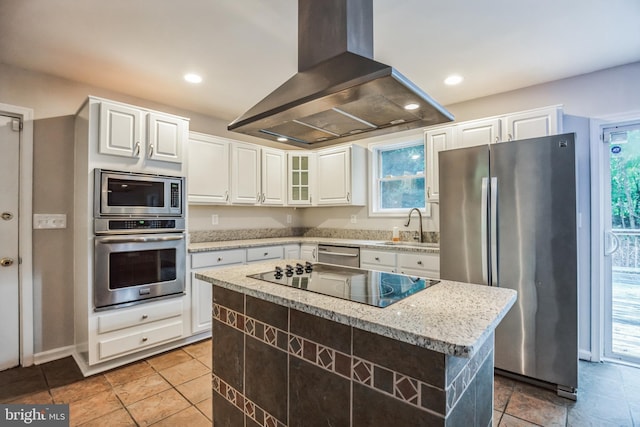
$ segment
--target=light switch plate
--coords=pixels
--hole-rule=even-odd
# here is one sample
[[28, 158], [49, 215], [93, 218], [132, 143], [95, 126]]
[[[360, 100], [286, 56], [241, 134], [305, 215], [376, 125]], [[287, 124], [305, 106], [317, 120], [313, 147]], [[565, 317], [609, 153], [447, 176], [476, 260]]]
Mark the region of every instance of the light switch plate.
[[66, 214], [33, 214], [33, 229], [62, 229], [66, 228], [67, 221]]

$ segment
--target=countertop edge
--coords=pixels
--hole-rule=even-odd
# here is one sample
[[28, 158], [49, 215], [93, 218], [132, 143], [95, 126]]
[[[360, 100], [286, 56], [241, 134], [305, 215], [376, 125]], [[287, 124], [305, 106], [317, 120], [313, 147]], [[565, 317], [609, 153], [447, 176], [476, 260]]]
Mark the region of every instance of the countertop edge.
[[[486, 321], [480, 333], [468, 333], [458, 340], [446, 341], [452, 335], [436, 330], [431, 337], [417, 331], [411, 324], [404, 328], [400, 322], [392, 324], [390, 320], [396, 312], [406, 312], [405, 322], [412, 316], [419, 316], [419, 308], [416, 309], [416, 302], [421, 304], [421, 299], [413, 296], [386, 308], [382, 309], [344, 300], [247, 278], [245, 273], [255, 273], [273, 268], [272, 263], [266, 263], [196, 272], [196, 278], [224, 288], [310, 314], [339, 323], [374, 333], [403, 342], [425, 348], [451, 356], [469, 358], [473, 356], [492, 333], [516, 301], [516, 292], [512, 290], [467, 284], [457, 282], [443, 281], [446, 285], [445, 291], [452, 287], [454, 291], [465, 293], [469, 296], [475, 292], [492, 294], [501, 297], [495, 308], [481, 313], [481, 321]], [[428, 289], [422, 292], [422, 299], [427, 295]], [[234, 283], [235, 278], [245, 283]], [[426, 330], [432, 326], [427, 324]]]
[[329, 244], [351, 246], [356, 246], [366, 249], [420, 253], [430, 253], [439, 254], [439, 248], [437, 245], [420, 247], [389, 244], [385, 244], [384, 241], [330, 238], [324, 237], [281, 237], [254, 239], [221, 241], [209, 242], [189, 243], [188, 250], [189, 254], [221, 250], [240, 249], [273, 245], [296, 244]]

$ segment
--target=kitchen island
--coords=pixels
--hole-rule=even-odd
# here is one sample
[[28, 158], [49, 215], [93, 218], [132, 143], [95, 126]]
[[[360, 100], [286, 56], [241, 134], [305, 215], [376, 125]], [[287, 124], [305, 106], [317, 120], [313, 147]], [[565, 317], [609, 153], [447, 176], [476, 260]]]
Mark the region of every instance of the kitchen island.
[[491, 424], [493, 399], [493, 331], [515, 301], [515, 291], [443, 280], [437, 284], [384, 308], [380, 308], [259, 280], [246, 276], [273, 270], [278, 266], [296, 264], [296, 260], [281, 260], [195, 273], [196, 277], [213, 284], [213, 416], [215, 426], [275, 426], [386, 426], [390, 425], [405, 426], [487, 426]]

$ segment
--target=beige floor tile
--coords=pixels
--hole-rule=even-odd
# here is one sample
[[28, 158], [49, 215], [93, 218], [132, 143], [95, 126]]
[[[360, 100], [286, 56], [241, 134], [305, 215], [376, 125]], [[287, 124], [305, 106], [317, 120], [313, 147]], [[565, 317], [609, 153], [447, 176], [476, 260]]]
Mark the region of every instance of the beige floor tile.
[[212, 420], [212, 415], [213, 411], [212, 404], [212, 398], [208, 398], [208, 399], [201, 402], [196, 405], [197, 408], [210, 420]]
[[125, 409], [119, 409], [119, 410], [112, 412], [101, 417], [88, 422], [82, 425], [81, 427], [135, 427], [136, 424], [129, 414]]
[[493, 410], [493, 414], [492, 425], [494, 427], [498, 427], [503, 414], [501, 411]]
[[158, 422], [152, 425], [159, 427], [174, 427], [178, 426], [199, 427], [211, 427], [211, 421], [205, 417], [202, 413], [192, 406], [188, 407], [190, 408], [185, 409]]
[[151, 375], [155, 373], [155, 370], [145, 361], [141, 361], [104, 373], [104, 375], [113, 386], [117, 386], [145, 376]]
[[202, 401], [212, 397], [212, 378], [210, 373], [207, 374], [187, 382], [176, 387], [177, 390], [189, 400], [192, 404], [196, 404]]
[[516, 390], [512, 395], [506, 408], [505, 413], [516, 417], [539, 425], [549, 426], [565, 426], [566, 423], [567, 411], [566, 407], [555, 404], [521, 392]]
[[116, 394], [125, 406], [127, 406], [150, 396], [154, 395], [171, 388], [172, 386], [158, 374], [156, 372], [155, 374], [140, 378], [113, 388]]
[[110, 389], [109, 391], [101, 392], [85, 399], [75, 401], [69, 404], [70, 412], [70, 425], [73, 426], [79, 425], [103, 416], [122, 408], [121, 403], [113, 392]]
[[208, 373], [210, 370], [203, 364], [195, 359], [191, 360], [166, 369], [159, 372], [165, 379], [175, 386], [179, 385]]
[[103, 375], [97, 375], [85, 379], [81, 381], [64, 386], [51, 389], [51, 393], [53, 397], [54, 402], [58, 404], [63, 403], [68, 403], [89, 397], [98, 393], [112, 389], [110, 384]]
[[42, 391], [22, 396], [12, 401], [7, 403], [14, 404], [53, 404], [54, 402], [52, 397], [49, 391]]
[[127, 408], [129, 412], [137, 423], [141, 426], [146, 426], [170, 416], [190, 406], [189, 402], [174, 389], [170, 389], [130, 405]]
[[494, 409], [501, 411], [504, 411], [514, 389], [514, 384], [513, 380], [512, 380], [498, 376], [495, 376], [494, 381]]
[[207, 357], [211, 358], [212, 340], [208, 339], [209, 340], [202, 341], [198, 343], [192, 344], [185, 347], [182, 349], [191, 355], [195, 358]]
[[210, 371], [212, 368], [212, 357], [210, 356], [206, 357], [202, 357], [196, 359], [205, 365]]
[[157, 371], [159, 371], [176, 365], [181, 363], [192, 359], [193, 357], [181, 349], [179, 349], [170, 352], [155, 356], [146, 361]]
[[538, 427], [538, 425], [529, 422], [521, 419], [517, 418], [505, 413], [502, 417], [499, 426], [502, 427]]

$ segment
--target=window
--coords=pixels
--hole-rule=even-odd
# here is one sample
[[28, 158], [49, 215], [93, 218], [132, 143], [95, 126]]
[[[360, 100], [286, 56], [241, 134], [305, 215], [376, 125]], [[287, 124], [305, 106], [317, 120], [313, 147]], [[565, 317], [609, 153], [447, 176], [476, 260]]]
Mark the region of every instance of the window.
[[425, 150], [423, 140], [409, 142], [377, 145], [372, 148], [372, 156], [371, 215], [403, 215], [410, 209], [416, 207], [425, 212], [427, 208], [425, 193]]

